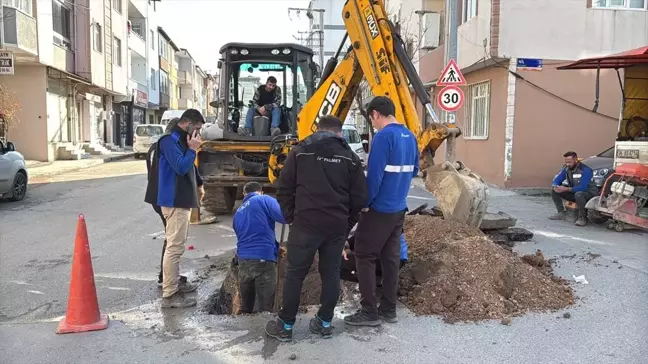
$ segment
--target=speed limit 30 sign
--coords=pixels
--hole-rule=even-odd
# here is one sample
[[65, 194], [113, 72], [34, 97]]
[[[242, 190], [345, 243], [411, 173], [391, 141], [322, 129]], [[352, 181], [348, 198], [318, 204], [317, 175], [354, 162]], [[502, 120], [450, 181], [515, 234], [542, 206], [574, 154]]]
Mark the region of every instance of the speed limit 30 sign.
[[455, 86], [445, 86], [439, 93], [437, 97], [437, 101], [439, 105], [444, 111], [448, 112], [452, 112], [456, 111], [463, 106], [464, 100], [464, 93], [459, 87]]

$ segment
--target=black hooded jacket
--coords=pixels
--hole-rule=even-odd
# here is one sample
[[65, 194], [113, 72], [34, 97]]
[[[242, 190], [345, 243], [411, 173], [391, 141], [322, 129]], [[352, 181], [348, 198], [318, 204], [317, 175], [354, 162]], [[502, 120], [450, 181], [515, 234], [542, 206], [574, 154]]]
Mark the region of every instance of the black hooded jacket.
[[314, 134], [302, 141], [291, 150], [286, 159], [278, 181], [277, 196], [283, 215], [288, 223], [318, 235], [345, 234], [351, 216], [355, 217], [365, 205], [367, 197], [367, 189], [364, 172], [360, 159], [351, 149], [345, 140], [331, 132], [322, 131]]

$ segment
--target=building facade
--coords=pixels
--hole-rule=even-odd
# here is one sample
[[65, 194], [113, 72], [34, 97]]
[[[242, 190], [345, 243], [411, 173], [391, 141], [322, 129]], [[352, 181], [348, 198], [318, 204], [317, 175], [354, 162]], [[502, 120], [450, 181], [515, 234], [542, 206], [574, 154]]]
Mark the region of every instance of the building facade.
[[[601, 70], [599, 104], [596, 112], [592, 111], [595, 100], [596, 71], [557, 71], [557, 67], [576, 59], [617, 53], [648, 44], [648, 32], [636, 30], [648, 29], [647, 1], [575, 0], [548, 0], [539, 8], [524, 0], [493, 1], [461, 0], [458, 9], [457, 61], [468, 83], [464, 88], [465, 104], [456, 114], [456, 121], [464, 132], [457, 142], [456, 157], [494, 185], [516, 188], [549, 186], [553, 177], [562, 164], [562, 153], [572, 149], [585, 158], [613, 146], [616, 134], [621, 95], [616, 73], [610, 70]], [[445, 47], [441, 44], [420, 59], [420, 75], [430, 88], [433, 101], [440, 89], [433, 86], [445, 66], [444, 57]], [[445, 2], [440, 2], [436, 10], [444, 14]], [[443, 44], [447, 29], [442, 26], [440, 39]], [[442, 120], [446, 115], [437, 107]]]
[[125, 96], [126, 88], [125, 52], [116, 40], [125, 40], [127, 5], [119, 1], [98, 1], [78, 0], [74, 1], [44, 0], [35, 1], [1, 0], [3, 48], [12, 54], [14, 61], [14, 75], [0, 75], [0, 82], [13, 92], [22, 106], [15, 121], [9, 125], [8, 135], [27, 159], [43, 161], [84, 158], [94, 154], [107, 153], [114, 140], [112, 132], [113, 97]]
[[161, 121], [162, 115], [166, 110], [174, 110], [178, 108], [178, 64], [176, 58], [176, 53], [180, 50], [171, 39], [162, 27], [158, 27], [158, 53], [160, 68], [160, 108], [157, 115], [158, 122]]

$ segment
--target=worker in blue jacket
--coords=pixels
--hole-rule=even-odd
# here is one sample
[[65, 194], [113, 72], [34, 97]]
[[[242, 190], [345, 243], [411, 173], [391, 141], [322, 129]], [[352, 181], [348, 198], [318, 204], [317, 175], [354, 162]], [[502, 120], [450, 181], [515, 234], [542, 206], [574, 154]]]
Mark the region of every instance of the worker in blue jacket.
[[157, 202], [166, 221], [165, 231], [166, 247], [163, 260], [163, 281], [162, 308], [183, 308], [197, 305], [197, 300], [184, 295], [196, 290], [197, 286], [187, 283], [179, 282], [179, 266], [180, 260], [185, 250], [185, 243], [187, 239], [191, 208], [199, 208], [199, 183], [194, 162], [201, 143], [200, 132], [205, 120], [201, 113], [195, 109], [188, 109], [181, 116], [177, 124], [172, 129], [170, 133], [165, 134], [158, 140], [155, 154], [158, 164], [156, 168], [158, 177]]
[[243, 187], [244, 197], [242, 204], [235, 213], [233, 219], [233, 225], [237, 238], [237, 249], [236, 253], [239, 269], [239, 278], [241, 301], [240, 313], [252, 313], [257, 296], [259, 304], [259, 311], [272, 311], [277, 281], [277, 269], [276, 265], [278, 257], [279, 244], [276, 240], [275, 229], [275, 223], [286, 224], [278, 202], [275, 198], [263, 194], [262, 187], [258, 182], [249, 182]]
[[576, 203], [578, 207], [578, 218], [574, 224], [578, 226], [585, 226], [587, 223], [587, 212], [585, 207], [588, 201], [599, 193], [593, 178], [593, 170], [589, 167], [578, 160], [577, 152], [570, 151], [563, 155], [565, 164], [561, 170], [555, 177], [552, 183], [552, 187], [551, 196], [557, 210], [556, 214], [549, 218], [553, 220], [563, 220], [566, 216], [563, 200], [571, 201]]
[[[377, 132], [373, 139], [368, 160], [367, 181], [368, 197], [365, 209], [360, 215], [355, 235], [355, 255], [361, 302], [361, 310], [344, 318], [346, 324], [358, 326], [379, 326], [383, 320], [392, 323], [397, 321], [396, 310], [400, 257], [400, 238], [403, 231], [404, 218], [407, 208], [406, 200], [412, 179], [418, 172], [419, 155], [416, 137], [407, 127], [397, 121], [395, 117], [395, 104], [387, 97], [379, 96], [372, 99], [367, 108], [367, 114]], [[379, 258], [382, 266], [383, 294], [380, 300], [380, 308], [375, 296], [376, 278], [376, 262]]]

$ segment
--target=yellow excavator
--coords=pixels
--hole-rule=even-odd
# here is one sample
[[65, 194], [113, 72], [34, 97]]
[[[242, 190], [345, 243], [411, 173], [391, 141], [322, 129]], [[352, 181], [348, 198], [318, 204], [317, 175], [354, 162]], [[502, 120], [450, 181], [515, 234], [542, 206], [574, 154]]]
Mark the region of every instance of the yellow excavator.
[[[199, 166], [201, 166], [201, 154], [205, 165], [214, 163], [214, 153], [242, 153], [246, 150], [251, 151], [265, 163], [261, 156], [267, 149], [267, 183], [269, 188], [279, 176], [285, 159], [292, 146], [317, 131], [317, 120], [324, 115], [333, 115], [345, 121], [361, 82], [365, 77], [374, 96], [388, 96], [396, 106], [396, 118], [410, 129], [416, 136], [421, 157], [420, 166], [425, 178], [425, 187], [437, 198], [437, 207], [442, 211], [444, 218], [458, 221], [473, 226], [479, 226], [487, 208], [488, 198], [488, 188], [484, 180], [460, 162], [448, 161], [435, 165], [433, 159], [437, 150], [446, 139], [460, 136], [461, 132], [456, 124], [440, 122], [431, 104], [430, 97], [406, 52], [403, 40], [387, 16], [383, 0], [347, 0], [341, 12], [347, 32], [335, 56], [331, 58], [324, 69], [316, 89], [308, 86], [315, 80], [302, 75], [304, 87], [299, 91], [297, 73], [317, 73], [312, 58], [301, 65], [292, 63], [295, 75], [292, 87], [292, 95], [295, 101], [283, 113], [287, 126], [279, 136], [233, 137], [231, 130], [226, 130], [221, 139], [205, 141], [199, 154]], [[241, 183], [250, 179], [240, 167], [236, 175], [218, 179], [218, 185], [235, 193], [241, 185], [227, 185], [227, 181], [235, 180]], [[423, 125], [419, 120], [409, 86], [433, 121], [428, 125]], [[224, 82], [221, 75], [221, 88], [235, 92], [229, 96], [230, 105], [240, 93], [237, 79], [230, 77]], [[341, 60], [340, 54], [348, 38], [351, 45]], [[297, 49], [304, 59], [308, 58], [308, 52], [304, 49]], [[253, 62], [250, 66], [253, 71], [263, 67]], [[208, 168], [200, 168], [204, 176], [209, 174]], [[279, 55], [284, 52], [278, 47], [272, 50]], [[308, 99], [303, 105], [299, 102], [305, 95]], [[225, 98], [221, 98], [220, 106], [226, 106]], [[232, 114], [237, 116], [235, 103]], [[285, 62], [286, 68], [290, 67], [289, 62]], [[222, 121], [221, 126], [228, 128]]]

